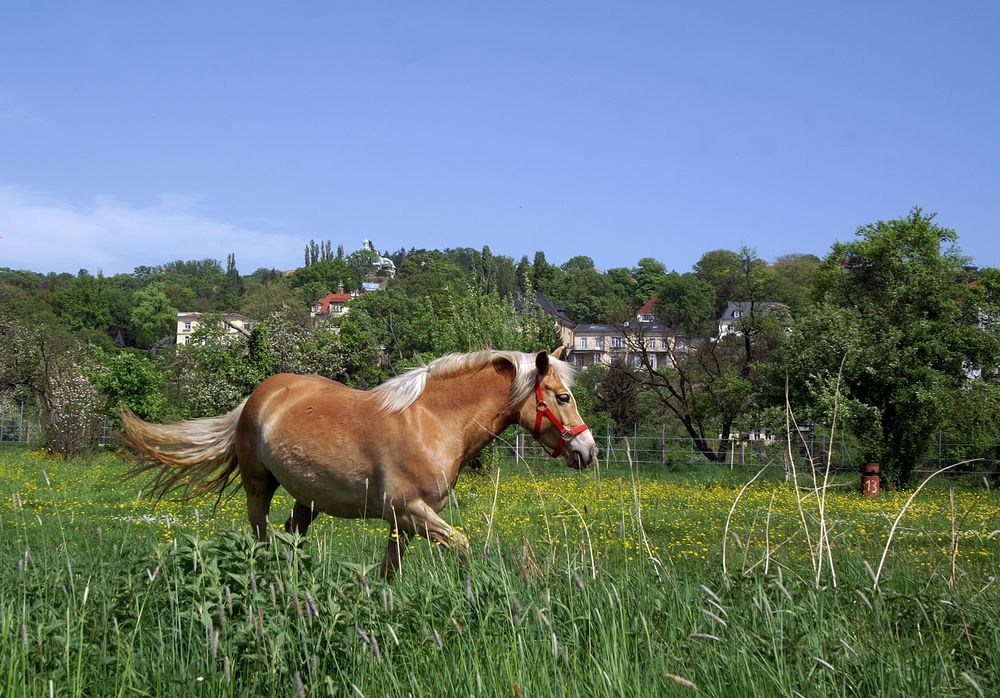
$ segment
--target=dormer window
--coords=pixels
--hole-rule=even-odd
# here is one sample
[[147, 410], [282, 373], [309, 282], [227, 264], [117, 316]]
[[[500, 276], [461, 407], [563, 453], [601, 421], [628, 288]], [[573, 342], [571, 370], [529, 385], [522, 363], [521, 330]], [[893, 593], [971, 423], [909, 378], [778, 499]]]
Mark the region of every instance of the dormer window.
[[733, 315], [734, 318], [739, 318], [741, 315], [741, 311], [739, 310], [734, 310]]

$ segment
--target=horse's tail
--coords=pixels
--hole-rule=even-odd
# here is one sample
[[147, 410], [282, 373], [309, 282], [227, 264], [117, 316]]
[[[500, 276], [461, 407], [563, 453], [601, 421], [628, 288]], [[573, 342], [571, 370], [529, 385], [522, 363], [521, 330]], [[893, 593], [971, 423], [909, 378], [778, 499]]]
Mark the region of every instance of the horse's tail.
[[236, 440], [237, 424], [245, 404], [245, 400], [230, 412], [220, 416], [188, 420], [170, 424], [153, 424], [140, 419], [125, 405], [119, 409], [123, 439], [126, 445], [138, 453], [141, 462], [126, 475], [132, 478], [149, 471], [156, 472], [149, 490], [159, 498], [178, 488], [183, 499], [190, 499], [217, 489], [220, 496], [238, 475]]

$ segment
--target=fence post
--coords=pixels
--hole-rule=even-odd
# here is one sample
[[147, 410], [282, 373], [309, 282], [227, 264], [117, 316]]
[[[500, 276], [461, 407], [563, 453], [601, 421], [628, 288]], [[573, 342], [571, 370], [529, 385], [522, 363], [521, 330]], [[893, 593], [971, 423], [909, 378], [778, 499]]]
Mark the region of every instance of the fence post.
[[661, 425], [660, 446], [660, 464], [662, 467], [665, 463], [666, 458], [665, 457], [666, 442], [665, 435], [665, 424]]

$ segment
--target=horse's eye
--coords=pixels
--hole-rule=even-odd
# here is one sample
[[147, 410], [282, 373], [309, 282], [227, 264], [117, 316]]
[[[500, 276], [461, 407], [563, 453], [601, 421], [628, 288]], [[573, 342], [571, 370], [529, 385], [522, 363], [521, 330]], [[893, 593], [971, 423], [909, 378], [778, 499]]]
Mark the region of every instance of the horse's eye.
[[570, 394], [560, 394], [556, 396], [559, 403], [564, 405], [569, 403], [571, 398]]

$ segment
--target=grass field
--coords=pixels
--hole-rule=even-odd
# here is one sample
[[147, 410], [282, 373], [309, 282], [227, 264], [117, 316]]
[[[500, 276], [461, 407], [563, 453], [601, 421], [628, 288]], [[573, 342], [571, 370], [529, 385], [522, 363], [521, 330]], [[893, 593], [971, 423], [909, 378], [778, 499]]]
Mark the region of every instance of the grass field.
[[[818, 556], [819, 512], [815, 494], [804, 496], [801, 513], [794, 490], [768, 471], [740, 493], [755, 473], [719, 469], [574, 472], [554, 463], [542, 468], [506, 462], [488, 473], [463, 473], [448, 518], [470, 536], [474, 554], [463, 566], [451, 552], [419, 540], [409, 549], [400, 579], [386, 586], [375, 575], [386, 537], [384, 523], [319, 519], [301, 549], [280, 533], [268, 547], [251, 541], [240, 494], [213, 508], [214, 501], [152, 503], [138, 495], [142, 483], [122, 481], [128, 464], [110, 453], [68, 463], [23, 450], [0, 451], [0, 695], [356, 695], [500, 695], [504, 696], [593, 695], [996, 695], [1000, 685], [1000, 495], [984, 488], [935, 483], [916, 495], [896, 529], [883, 567], [879, 565], [894, 521], [912, 492], [887, 493], [873, 502], [856, 493], [856, 478], [833, 483], [823, 510], [830, 545]], [[283, 521], [291, 502], [278, 496], [272, 518]]]

